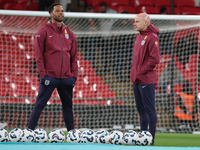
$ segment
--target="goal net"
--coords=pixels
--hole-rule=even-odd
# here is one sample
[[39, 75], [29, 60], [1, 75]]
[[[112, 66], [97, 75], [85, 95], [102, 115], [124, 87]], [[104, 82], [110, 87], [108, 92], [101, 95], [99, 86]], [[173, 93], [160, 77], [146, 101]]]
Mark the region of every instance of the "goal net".
[[[96, 129], [100, 128], [125, 130], [128, 129], [139, 130], [139, 116], [136, 107], [133, 90], [133, 84], [130, 80], [129, 76], [132, 59], [132, 55], [135, 37], [139, 33], [135, 31], [133, 25], [136, 14], [104, 14], [82, 13], [65, 13], [64, 23], [75, 33], [78, 49], [78, 77], [73, 92], [73, 105], [75, 129], [87, 128]], [[160, 63], [156, 66], [157, 72], [156, 95], [156, 109], [158, 118], [157, 125], [157, 131], [164, 132], [192, 132], [200, 129], [199, 121], [200, 117], [199, 104], [200, 95], [199, 72], [199, 31], [200, 20], [195, 16], [182, 16], [150, 15], [152, 24], [160, 29], [159, 37], [160, 43]], [[47, 12], [13, 11], [8, 11], [0, 10], [0, 17], [0, 112], [1, 110], [0, 122], [7, 122], [7, 129], [11, 129], [16, 127], [23, 128], [27, 128], [28, 121], [38, 93], [39, 85], [39, 78], [36, 66], [34, 51], [34, 34], [49, 20], [49, 16]], [[65, 128], [62, 116], [62, 108], [59, 96], [55, 89], [40, 117], [37, 127], [43, 128], [49, 130], [56, 128]]]

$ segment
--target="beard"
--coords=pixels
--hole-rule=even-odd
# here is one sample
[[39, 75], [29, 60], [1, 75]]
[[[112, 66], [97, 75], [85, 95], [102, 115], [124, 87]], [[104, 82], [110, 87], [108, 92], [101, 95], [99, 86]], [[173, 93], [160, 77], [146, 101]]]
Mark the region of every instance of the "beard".
[[58, 22], [62, 22], [64, 18], [63, 16], [63, 18], [59, 18], [59, 16], [53, 16], [53, 19]]

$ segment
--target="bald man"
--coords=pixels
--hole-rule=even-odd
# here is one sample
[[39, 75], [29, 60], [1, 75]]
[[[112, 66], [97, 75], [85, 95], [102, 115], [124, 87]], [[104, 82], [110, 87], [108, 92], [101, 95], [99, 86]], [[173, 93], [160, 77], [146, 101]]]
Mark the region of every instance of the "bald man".
[[156, 130], [157, 116], [155, 108], [155, 93], [156, 75], [156, 71], [155, 67], [159, 62], [159, 55], [160, 57], [159, 48], [159, 40], [157, 35], [159, 31], [159, 29], [154, 27], [151, 23], [150, 17], [145, 13], [141, 13], [136, 16], [135, 19], [134, 27], [136, 31], [139, 31], [139, 34], [137, 34], [134, 45], [132, 62], [130, 76], [131, 80], [134, 84], [133, 87], [136, 104], [137, 110], [139, 114], [140, 118], [140, 125], [141, 131], [146, 130], [148, 130], [148, 125], [149, 127], [149, 132], [152, 134], [153, 138], [152, 142], [149, 144], [154, 145], [154, 141], [155, 135]]

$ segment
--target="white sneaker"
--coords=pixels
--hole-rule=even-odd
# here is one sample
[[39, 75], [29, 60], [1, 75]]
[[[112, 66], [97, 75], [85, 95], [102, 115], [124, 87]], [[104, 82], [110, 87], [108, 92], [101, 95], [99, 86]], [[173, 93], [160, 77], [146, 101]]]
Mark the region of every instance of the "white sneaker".
[[7, 126], [7, 123], [6, 122], [2, 123], [0, 121], [0, 128], [2, 128], [2, 129]]

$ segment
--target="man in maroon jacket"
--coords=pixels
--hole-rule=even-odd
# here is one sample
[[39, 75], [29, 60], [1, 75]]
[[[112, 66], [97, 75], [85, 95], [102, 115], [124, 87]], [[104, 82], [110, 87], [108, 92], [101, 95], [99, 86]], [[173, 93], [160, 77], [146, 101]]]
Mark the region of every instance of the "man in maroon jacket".
[[36, 33], [34, 44], [35, 51], [35, 55], [37, 66], [38, 71], [41, 78], [40, 81], [39, 94], [38, 92], [37, 100], [31, 114], [29, 123], [27, 127], [33, 130], [36, 126], [41, 113], [51, 96], [51, 95], [56, 87], [62, 103], [63, 112], [63, 116], [66, 127], [68, 131], [74, 128], [73, 113], [72, 108], [72, 99], [73, 89], [77, 76], [78, 71], [77, 60], [77, 48], [75, 36], [73, 32], [69, 28], [65, 26], [62, 22], [64, 18], [64, 10], [60, 4], [52, 4], [49, 8], [49, 13], [51, 17], [51, 21], [50, 21]]
[[132, 63], [131, 69], [130, 76], [131, 79], [134, 84], [133, 88], [134, 92], [137, 109], [139, 113], [140, 117], [140, 123], [141, 131], [143, 130], [147, 130], [147, 129], [149, 125], [149, 130], [153, 137], [153, 141], [152, 141], [151, 145], [154, 145], [154, 141], [156, 129], [157, 117], [155, 107], [155, 92], [156, 76], [156, 72], [155, 68], [156, 66], [159, 62], [159, 55], [160, 57], [159, 48], [159, 40], [157, 35], [159, 31], [157, 27], [156, 29], [150, 22], [150, 17], [145, 13], [141, 13], [136, 16], [134, 26], [136, 31], [139, 31], [139, 33], [136, 37], [134, 45]]

